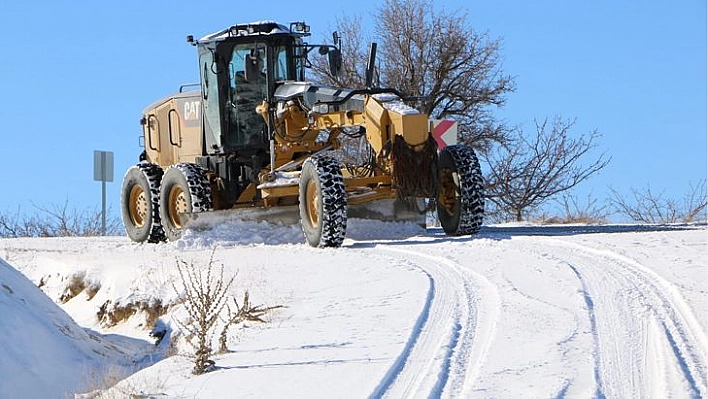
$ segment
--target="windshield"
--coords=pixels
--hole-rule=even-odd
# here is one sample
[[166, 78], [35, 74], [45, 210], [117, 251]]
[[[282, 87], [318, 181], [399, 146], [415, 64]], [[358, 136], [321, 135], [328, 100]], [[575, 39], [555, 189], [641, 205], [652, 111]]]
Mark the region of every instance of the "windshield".
[[298, 80], [299, 71], [303, 66], [301, 43], [289, 37], [268, 38], [257, 42], [230, 44], [224, 58], [228, 58], [228, 91], [226, 105], [227, 132], [221, 136], [224, 146], [232, 148], [262, 148], [269, 140], [266, 122], [262, 116], [256, 112], [256, 107], [267, 101], [269, 94], [274, 92], [275, 88], [280, 82]]

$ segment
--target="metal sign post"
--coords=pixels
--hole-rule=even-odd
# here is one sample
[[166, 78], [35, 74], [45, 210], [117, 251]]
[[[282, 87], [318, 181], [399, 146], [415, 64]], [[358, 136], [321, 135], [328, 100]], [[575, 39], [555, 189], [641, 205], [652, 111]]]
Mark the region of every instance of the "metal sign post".
[[114, 159], [113, 152], [95, 150], [94, 153], [94, 181], [102, 181], [102, 218], [101, 235], [106, 236], [106, 182], [113, 182]]

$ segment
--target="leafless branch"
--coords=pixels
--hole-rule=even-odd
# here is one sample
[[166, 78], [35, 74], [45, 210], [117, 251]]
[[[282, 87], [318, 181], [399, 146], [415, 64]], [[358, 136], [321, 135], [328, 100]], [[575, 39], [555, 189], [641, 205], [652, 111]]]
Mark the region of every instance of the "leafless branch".
[[219, 352], [224, 353], [228, 352], [227, 343], [228, 332], [231, 326], [246, 322], [257, 322], [264, 323], [267, 321], [263, 318], [273, 310], [283, 308], [283, 306], [279, 305], [267, 307], [263, 305], [252, 306], [250, 302], [248, 290], [246, 291], [241, 305], [238, 304], [236, 298], [232, 298], [233, 300], [234, 308], [233, 309], [226, 304], [228, 317], [224, 322], [219, 339], [220, 347]]
[[[0, 237], [47, 237], [70, 236], [101, 236], [102, 214], [100, 210], [88, 210], [80, 211], [69, 207], [69, 202], [67, 201], [61, 205], [39, 206], [33, 204], [35, 211], [28, 215], [23, 213], [19, 207], [14, 213], [0, 213]], [[111, 235], [119, 234], [122, 230], [122, 224], [118, 218], [112, 216], [110, 208], [107, 212], [106, 227], [106, 234]]]
[[549, 125], [548, 119], [536, 122], [536, 134], [530, 136], [517, 129], [516, 136], [507, 145], [498, 147], [495, 151], [483, 155], [490, 168], [486, 189], [488, 197], [498, 208], [515, 216], [517, 221], [523, 220], [524, 213], [539, 206], [555, 196], [571, 189], [605, 167], [611, 159], [603, 153], [587, 165], [580, 164], [596, 146], [596, 141], [600, 136], [597, 131], [574, 138], [570, 138], [570, 131], [575, 124], [575, 120], [565, 121], [556, 117]]
[[706, 179], [695, 185], [691, 184], [688, 191], [682, 201], [675, 198], [667, 198], [664, 191], [656, 193], [648, 186], [642, 190], [631, 188], [631, 198], [627, 198], [614, 189], [611, 189], [611, 200], [617, 212], [626, 216], [635, 222], [653, 224], [677, 223], [682, 222], [688, 223], [706, 219], [706, 211], [708, 204], [708, 195], [706, 191]]

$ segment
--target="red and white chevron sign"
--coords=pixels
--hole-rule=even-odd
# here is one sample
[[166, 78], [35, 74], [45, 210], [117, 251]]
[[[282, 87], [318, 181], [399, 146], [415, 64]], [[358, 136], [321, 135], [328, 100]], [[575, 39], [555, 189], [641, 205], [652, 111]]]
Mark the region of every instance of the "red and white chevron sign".
[[457, 144], [457, 122], [450, 120], [431, 120], [433, 136], [437, 143], [439, 149], [443, 148], [449, 145]]

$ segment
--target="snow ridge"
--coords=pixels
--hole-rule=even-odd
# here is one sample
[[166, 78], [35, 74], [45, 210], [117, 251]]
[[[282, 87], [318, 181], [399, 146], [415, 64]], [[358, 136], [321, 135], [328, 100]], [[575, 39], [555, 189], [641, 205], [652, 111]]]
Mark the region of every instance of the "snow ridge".
[[431, 278], [435, 287], [433, 299], [429, 297], [432, 316], [428, 317], [424, 327], [414, 329], [415, 344], [413, 348], [406, 347], [403, 352], [408, 360], [403, 370], [398, 370], [398, 364], [393, 364], [396, 369], [395, 381], [387, 381], [386, 397], [405, 397], [422, 392], [429, 392], [430, 396], [437, 397], [443, 394], [452, 397], [468, 397], [487, 355], [495, 332], [500, 303], [499, 296], [495, 286], [483, 276], [464, 268], [448, 257], [416, 250], [378, 246], [384, 252], [404, 254], [413, 267], [419, 268]]
[[[621, 381], [623, 374], [635, 370], [628, 378], [644, 374], [640, 370], [649, 368], [644, 357], [645, 348], [622, 348], [615, 346], [612, 339], [620, 328], [640, 336], [646, 336], [646, 340], [665, 340], [669, 346], [651, 343], [655, 348], [670, 347], [673, 357], [673, 368], [659, 371], [646, 378], [662, 382], [668, 373], [685, 380], [684, 392], [694, 397], [704, 397], [708, 395], [706, 380], [706, 368], [708, 364], [708, 349], [706, 337], [696, 317], [674, 286], [656, 273], [635, 260], [609, 250], [593, 248], [585, 245], [552, 239], [548, 243], [568, 250], [566, 261], [572, 260], [575, 265], [567, 264], [578, 276], [584, 286], [584, 295], [594, 297], [598, 303], [588, 309], [592, 318], [597, 317], [596, 330], [592, 332], [600, 342], [600, 366], [601, 377], [598, 381], [600, 391], [612, 397], [643, 396], [650, 392], [641, 392], [642, 381], [635, 381], [629, 386]], [[648, 318], [658, 326], [659, 334], [651, 334], [646, 322], [638, 318]], [[626, 302], [628, 308], [620, 309], [616, 307]], [[669, 397], [677, 392], [663, 392]], [[609, 293], [615, 290], [617, 294], [613, 298]], [[582, 277], [586, 272], [589, 277]], [[588, 262], [588, 257], [594, 261]]]
[[577, 277], [581, 284], [582, 288], [582, 293], [586, 306], [589, 317], [590, 326], [593, 342], [593, 361], [594, 365], [593, 370], [593, 375], [597, 385], [595, 394], [595, 398], [605, 398], [603, 388], [602, 377], [599, 364], [600, 344], [598, 338], [598, 334], [597, 321], [594, 302], [588, 290], [587, 283], [577, 267], [569, 263], [567, 265]]
[[435, 296], [435, 281], [429, 273], [422, 269], [420, 269], [427, 277], [429, 281], [429, 287], [423, 308], [415, 322], [410, 335], [403, 349], [392, 365], [369, 397], [374, 398], [382, 397], [384, 393], [388, 390], [398, 377], [405, 366], [407, 361], [410, 356], [413, 349], [422, 333], [424, 327], [428, 320], [432, 303]]

